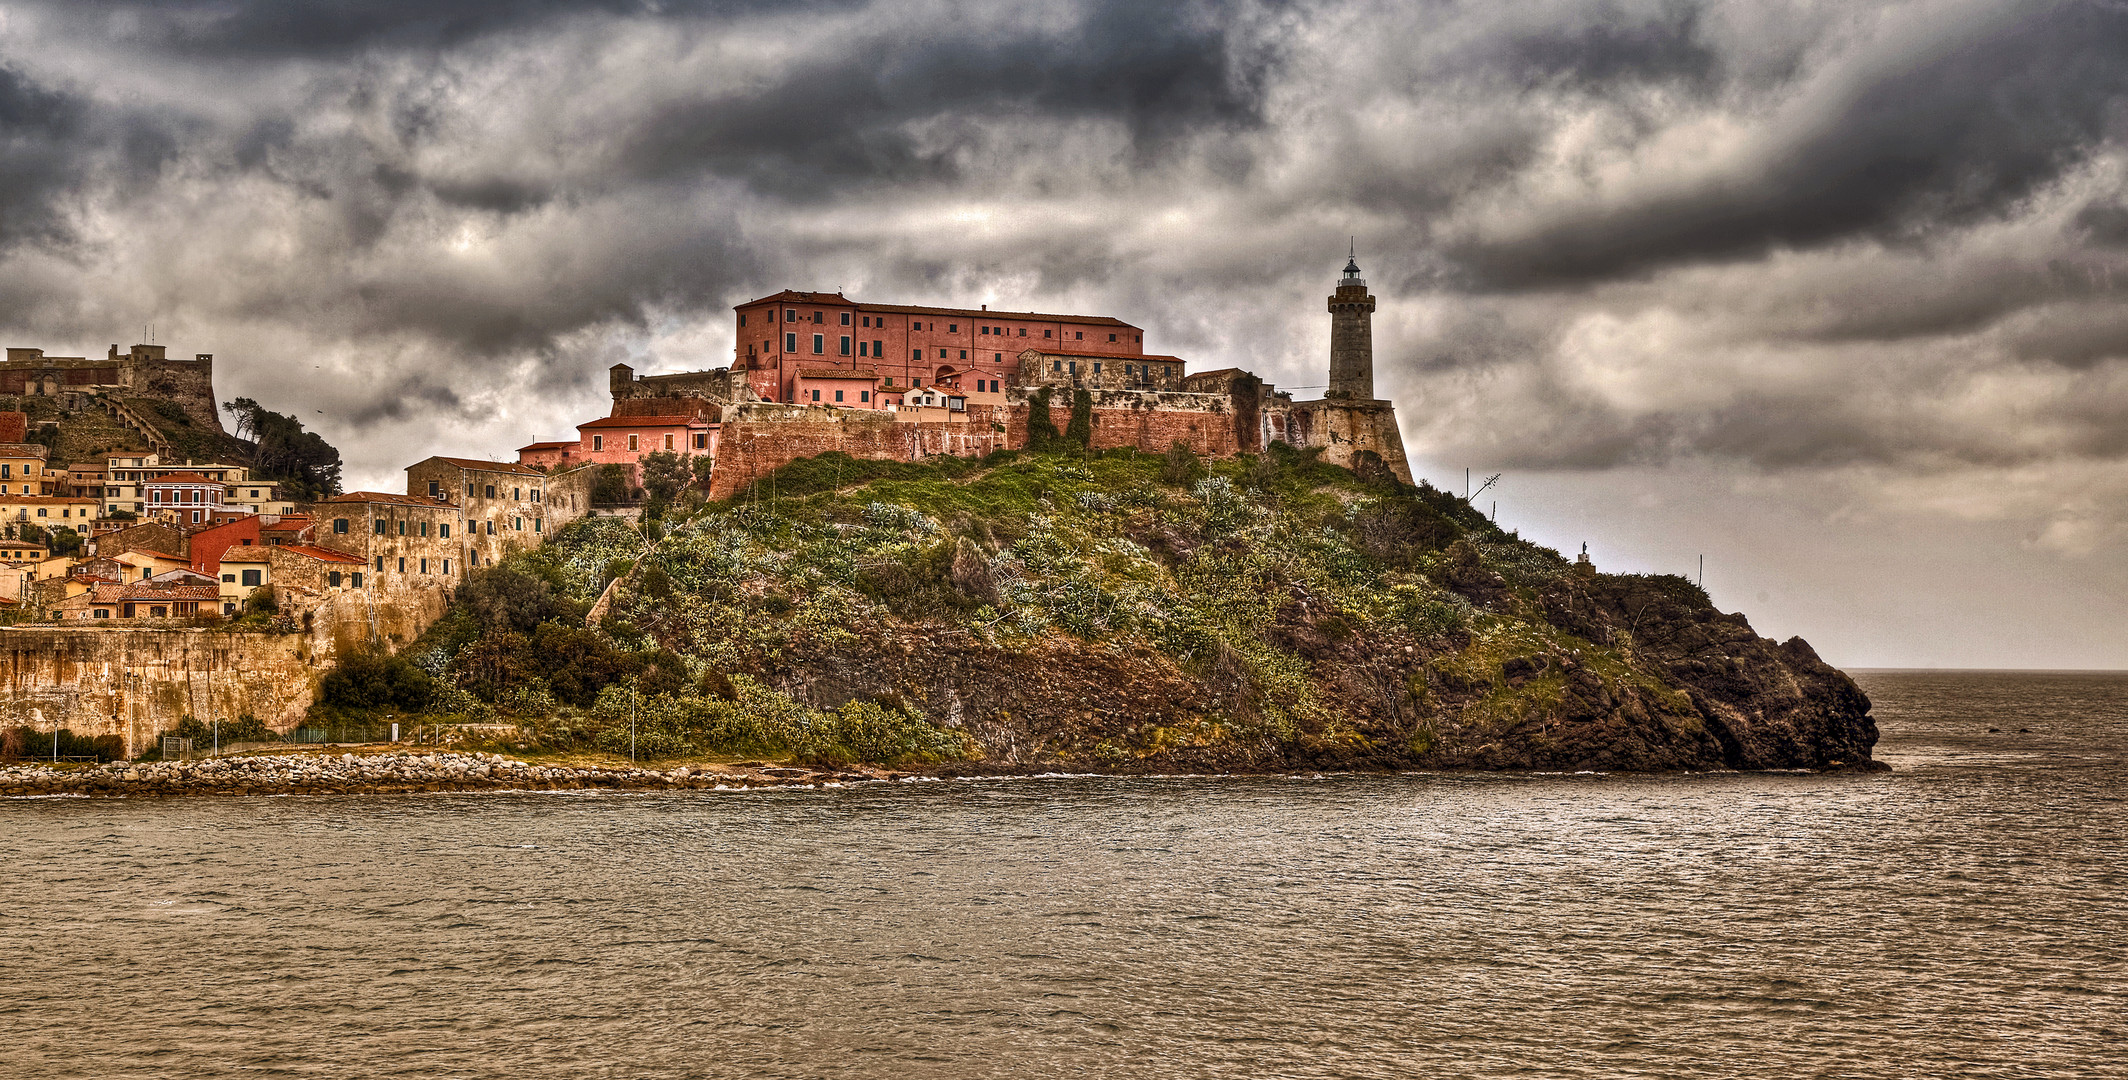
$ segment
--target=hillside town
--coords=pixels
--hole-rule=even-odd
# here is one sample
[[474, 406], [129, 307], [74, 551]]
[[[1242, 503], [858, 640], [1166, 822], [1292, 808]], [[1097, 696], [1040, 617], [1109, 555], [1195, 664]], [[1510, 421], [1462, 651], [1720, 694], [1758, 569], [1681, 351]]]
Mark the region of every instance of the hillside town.
[[[1302, 401], [1235, 367], [1191, 372], [1182, 357], [1145, 351], [1145, 329], [1115, 317], [865, 303], [834, 293], [780, 291], [734, 307], [732, 362], [710, 370], [638, 376], [625, 364], [611, 368], [608, 414], [577, 423], [574, 437], [527, 442], [512, 461], [436, 455], [405, 466], [403, 491], [338, 491], [338, 454], [299, 424], [246, 399], [216, 404], [210, 354], [172, 360], [159, 345], [113, 346], [100, 361], [12, 347], [1, 367], [0, 434], [0, 644], [13, 688], [0, 710], [17, 719], [139, 736], [165, 728], [176, 715], [240, 709], [292, 725], [311, 701], [318, 673], [347, 647], [398, 648], [440, 618], [466, 575], [539, 545], [586, 514], [639, 514], [648, 488], [728, 499], [791, 461], [837, 451], [861, 459], [910, 461], [1044, 446], [1070, 430], [1076, 446], [1227, 457], [1283, 444], [1316, 450], [1324, 461], [1411, 481], [1392, 402], [1374, 397], [1371, 324], [1375, 301], [1353, 260], [1327, 302], [1332, 325], [1327, 394]], [[77, 636], [126, 632], [105, 642]]]

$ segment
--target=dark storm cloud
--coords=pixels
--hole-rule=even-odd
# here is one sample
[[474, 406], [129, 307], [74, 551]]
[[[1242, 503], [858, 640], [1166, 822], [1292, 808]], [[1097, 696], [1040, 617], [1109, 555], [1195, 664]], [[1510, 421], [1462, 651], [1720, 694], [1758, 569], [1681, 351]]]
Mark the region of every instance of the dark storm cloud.
[[1614, 3], [1589, 4], [1578, 14], [1579, 24], [1534, 28], [1508, 37], [1490, 62], [1500, 75], [1524, 84], [1560, 82], [1598, 93], [1623, 82], [1674, 82], [1700, 88], [1711, 87], [1721, 67], [1721, 54], [1698, 37], [1701, 9], [1695, 4], [1676, 2], [1647, 14], [1628, 13]]
[[80, 30], [157, 49], [219, 59], [275, 60], [336, 58], [366, 50], [447, 49], [499, 33], [529, 30], [582, 16], [731, 17], [758, 13], [805, 14], [851, 8], [858, 0], [296, 0], [68, 0], [47, 6]]
[[2087, 157], [2118, 121], [2128, 86], [2128, 6], [2094, 2], [2029, 6], [2023, 18], [1981, 22], [1917, 59], [1898, 54], [1832, 92], [1820, 110], [1777, 138], [1744, 174], [1716, 174], [1697, 186], [1629, 202], [1626, 206], [1548, 222], [1531, 234], [1503, 242], [1467, 244], [1456, 253], [1480, 281], [1507, 287], [1538, 287], [1636, 274], [1681, 261], [1754, 257], [1776, 246], [1806, 247], [1861, 237], [1894, 241], [1924, 239], [1951, 227], [2001, 215]]
[[950, 183], [958, 173], [954, 159], [972, 145], [975, 132], [937, 147], [923, 146], [908, 124], [933, 118], [1107, 118], [1125, 124], [1141, 159], [1151, 159], [1180, 138], [1218, 127], [1247, 127], [1261, 121], [1261, 97], [1276, 57], [1262, 50], [1238, 58], [1229, 50], [1223, 32], [1191, 6], [1116, 4], [1095, 5], [1084, 20], [1062, 29], [1020, 30], [998, 36], [959, 34], [953, 26], [885, 28], [783, 73], [773, 86], [676, 102], [644, 118], [619, 163], [644, 177], [667, 177], [702, 170], [743, 178], [759, 192], [816, 199], [847, 194], [852, 183]]
[[84, 108], [78, 100], [32, 82], [17, 70], [0, 65], [0, 248], [27, 239], [56, 239], [68, 231], [60, 199], [83, 171]]

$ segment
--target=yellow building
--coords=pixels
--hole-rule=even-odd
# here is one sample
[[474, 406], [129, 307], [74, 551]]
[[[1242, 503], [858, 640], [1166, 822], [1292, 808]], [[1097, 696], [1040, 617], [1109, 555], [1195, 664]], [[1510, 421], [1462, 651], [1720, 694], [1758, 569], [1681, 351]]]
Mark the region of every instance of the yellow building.
[[30, 443], [0, 443], [0, 495], [22, 495], [39, 496], [52, 494], [52, 478], [47, 471], [48, 448], [40, 444]]

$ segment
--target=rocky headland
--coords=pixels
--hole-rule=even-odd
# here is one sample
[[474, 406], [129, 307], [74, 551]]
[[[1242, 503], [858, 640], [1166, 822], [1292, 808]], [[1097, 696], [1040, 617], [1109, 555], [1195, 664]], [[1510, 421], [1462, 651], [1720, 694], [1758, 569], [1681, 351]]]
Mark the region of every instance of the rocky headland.
[[754, 757], [831, 772], [854, 764], [935, 771], [1249, 772], [1362, 769], [1607, 770], [1872, 770], [1876, 730], [1865, 694], [1801, 640], [1768, 641], [1683, 577], [1605, 574], [1497, 527], [1463, 500], [1362, 465], [1356, 473], [1282, 447], [1218, 463], [1126, 452], [1007, 455], [909, 464], [826, 456], [792, 464], [732, 500], [669, 513], [642, 526], [607, 518], [580, 521], [545, 547], [470, 576], [446, 618], [393, 654], [354, 658], [329, 680], [312, 724], [349, 728], [388, 712], [511, 732], [504, 745], [626, 752], [630, 739], [653, 760]]

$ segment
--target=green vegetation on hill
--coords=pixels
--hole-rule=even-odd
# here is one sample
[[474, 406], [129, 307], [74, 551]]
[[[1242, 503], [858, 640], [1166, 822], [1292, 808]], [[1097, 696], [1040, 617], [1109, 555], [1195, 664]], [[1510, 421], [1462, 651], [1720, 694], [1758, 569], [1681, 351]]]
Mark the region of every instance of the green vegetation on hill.
[[[400, 708], [517, 724], [523, 741], [625, 750], [630, 733], [649, 756], [783, 756], [814, 761], [977, 762], [983, 768], [1600, 767], [1817, 766], [1865, 762], [1874, 736], [1863, 697], [1800, 643], [1765, 643], [1684, 579], [1601, 575], [1499, 529], [1447, 492], [1400, 484], [1375, 462], [1356, 474], [1280, 445], [1264, 455], [1212, 462], [1123, 451], [875, 463], [833, 454], [788, 465], [738, 497], [640, 531], [611, 517], [577, 522], [544, 548], [469, 577], [449, 615], [394, 657], [367, 656], [362, 681], [327, 682], [321, 713]], [[584, 616], [611, 587], [603, 620], [587, 627]]]

